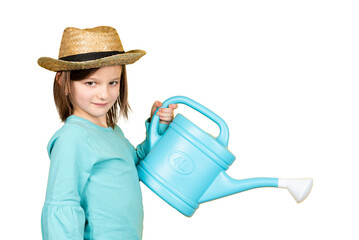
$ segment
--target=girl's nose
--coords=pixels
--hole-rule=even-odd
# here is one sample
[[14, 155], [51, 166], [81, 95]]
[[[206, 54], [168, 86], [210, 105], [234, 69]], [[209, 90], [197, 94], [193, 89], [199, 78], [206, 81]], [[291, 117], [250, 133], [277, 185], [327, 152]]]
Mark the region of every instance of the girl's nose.
[[104, 100], [108, 99], [109, 95], [109, 90], [107, 86], [104, 86], [99, 89], [98, 97], [103, 100]]

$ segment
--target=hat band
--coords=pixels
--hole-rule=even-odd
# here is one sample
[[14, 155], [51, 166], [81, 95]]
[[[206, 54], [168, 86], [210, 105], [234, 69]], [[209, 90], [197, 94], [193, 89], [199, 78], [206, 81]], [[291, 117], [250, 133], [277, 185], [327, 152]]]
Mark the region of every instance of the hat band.
[[105, 52], [93, 52], [80, 54], [72, 55], [60, 58], [58, 59], [61, 60], [75, 62], [89, 61], [111, 56], [113, 55], [125, 53], [124, 51], [107, 51]]

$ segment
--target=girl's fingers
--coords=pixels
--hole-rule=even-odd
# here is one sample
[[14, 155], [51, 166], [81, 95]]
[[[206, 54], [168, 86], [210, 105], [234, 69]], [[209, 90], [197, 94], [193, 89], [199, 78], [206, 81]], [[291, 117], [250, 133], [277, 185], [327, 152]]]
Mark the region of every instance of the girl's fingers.
[[158, 111], [157, 114], [158, 115], [161, 117], [172, 117], [173, 116], [173, 112], [162, 112]]
[[159, 109], [159, 112], [169, 113], [173, 113], [173, 110], [175, 109], [169, 108], [163, 108]]
[[157, 108], [162, 106], [162, 103], [159, 101], [155, 101], [152, 107], [152, 109], [156, 110]]
[[[171, 104], [167, 107], [169, 108], [162, 108], [158, 110], [161, 112], [174, 112], [172, 111], [178, 107], [178, 105], [176, 104]], [[159, 101], [156, 109], [155, 107], [155, 110], [159, 107], [161, 107], [163, 104], [160, 102]], [[155, 106], [156, 102], [154, 105]]]
[[171, 104], [166, 108], [161, 108], [160, 107], [164, 104], [163, 103], [159, 101], [155, 101], [152, 107], [151, 112], [151, 118], [152, 116], [158, 108], [160, 108], [157, 113], [157, 114], [160, 118], [161, 121], [171, 122], [173, 120], [174, 116], [173, 111], [174, 113], [174, 108], [175, 110], [178, 106], [178, 104]]
[[155, 101], [151, 109], [151, 118], [152, 116], [155, 112], [157, 109], [158, 108], [162, 106], [162, 103], [159, 101]]
[[170, 103], [169, 108], [176, 109], [178, 108], [178, 104], [171, 104]]
[[157, 112], [157, 114], [160, 118], [160, 120], [167, 121], [171, 121], [173, 118], [173, 113], [167, 113]]

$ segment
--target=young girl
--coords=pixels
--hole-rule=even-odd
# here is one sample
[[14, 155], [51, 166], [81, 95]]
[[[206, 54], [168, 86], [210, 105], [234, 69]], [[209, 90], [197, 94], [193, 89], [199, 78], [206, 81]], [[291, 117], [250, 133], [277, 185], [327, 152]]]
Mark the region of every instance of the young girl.
[[[142, 50], [135, 50], [124, 52], [120, 39], [115, 29], [108, 27], [98, 27], [89, 29], [66, 28], [63, 34], [58, 59], [43, 57], [38, 60], [39, 65], [49, 70], [57, 72], [54, 83], [54, 95], [55, 103], [61, 119], [65, 123], [50, 139], [47, 149], [51, 161], [45, 202], [43, 207], [41, 220], [43, 240], [79, 240], [88, 239], [111, 240], [120, 239], [133, 240], [142, 238], [143, 208], [139, 180], [137, 173], [136, 166], [149, 152], [149, 142], [147, 138], [135, 148], [125, 137], [121, 129], [116, 124], [119, 116], [118, 111], [127, 119], [130, 108], [128, 102], [127, 82], [125, 65], [134, 63], [146, 53]], [[175, 103], [166, 108], [162, 108], [158, 112], [160, 119], [159, 133], [163, 135], [173, 118], [173, 110], [178, 107]], [[151, 117], [162, 103], [156, 100], [151, 110]], [[148, 133], [150, 119], [146, 119], [146, 128]]]

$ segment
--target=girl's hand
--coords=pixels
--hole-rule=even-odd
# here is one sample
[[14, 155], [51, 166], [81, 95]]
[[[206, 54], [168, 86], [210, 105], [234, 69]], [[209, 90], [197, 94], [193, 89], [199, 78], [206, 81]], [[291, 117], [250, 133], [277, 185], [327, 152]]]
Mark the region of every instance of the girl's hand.
[[[174, 117], [174, 109], [175, 109], [179, 106], [176, 104], [171, 104], [167, 107], [169, 108], [161, 108], [157, 113], [157, 114], [160, 118], [160, 123], [169, 124], [171, 123]], [[162, 102], [156, 100], [152, 107], [151, 112], [151, 118], [150, 116], [151, 120], [156, 110], [163, 105]]]

